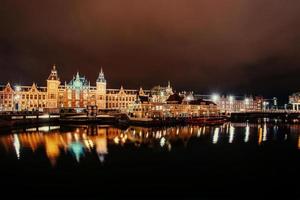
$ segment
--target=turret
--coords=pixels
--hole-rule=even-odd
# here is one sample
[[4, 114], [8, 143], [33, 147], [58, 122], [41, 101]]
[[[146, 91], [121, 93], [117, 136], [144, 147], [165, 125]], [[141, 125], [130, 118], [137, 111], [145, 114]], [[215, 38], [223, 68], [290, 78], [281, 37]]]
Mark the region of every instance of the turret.
[[105, 109], [106, 107], [106, 82], [102, 68], [101, 66], [101, 69], [99, 73], [98, 77], [96, 81], [96, 89], [97, 87], [96, 96], [96, 104], [99, 110], [100, 109]]
[[173, 90], [171, 86], [170, 81], [168, 81], [168, 85], [166, 89], [167, 96], [168, 95], [172, 95], [173, 94]]
[[48, 99], [47, 104], [47, 108], [58, 108], [58, 89], [60, 84], [60, 80], [58, 75], [57, 70], [55, 65], [53, 65], [53, 67], [49, 76], [47, 80], [47, 97]]

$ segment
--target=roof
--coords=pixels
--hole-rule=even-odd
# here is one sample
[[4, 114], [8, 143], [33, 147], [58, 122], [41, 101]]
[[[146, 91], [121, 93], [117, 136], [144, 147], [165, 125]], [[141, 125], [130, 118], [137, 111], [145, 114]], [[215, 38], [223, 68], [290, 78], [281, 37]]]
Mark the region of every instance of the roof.
[[168, 99], [167, 100], [166, 99], [167, 103], [175, 102], [179, 104], [181, 104], [184, 97], [181, 96], [177, 93], [170, 95]]
[[102, 68], [101, 69], [101, 70], [96, 81], [96, 82], [105, 83], [106, 83], [106, 82]]
[[148, 102], [149, 102], [149, 97], [147, 96], [138, 96], [139, 100], [140, 98], [141, 103]]
[[68, 86], [78, 89], [82, 89], [80, 88], [85, 87], [89, 86], [89, 83], [85, 77], [80, 77], [79, 73], [77, 72], [76, 76], [74, 77], [73, 78], [69, 83]]
[[212, 105], [210, 104], [215, 105], [216, 105], [214, 102], [201, 99], [197, 99], [199, 100], [193, 100], [188, 103], [191, 105]]
[[56, 66], [54, 65], [48, 78], [48, 80], [58, 80], [59, 82], [58, 72], [57, 74]]

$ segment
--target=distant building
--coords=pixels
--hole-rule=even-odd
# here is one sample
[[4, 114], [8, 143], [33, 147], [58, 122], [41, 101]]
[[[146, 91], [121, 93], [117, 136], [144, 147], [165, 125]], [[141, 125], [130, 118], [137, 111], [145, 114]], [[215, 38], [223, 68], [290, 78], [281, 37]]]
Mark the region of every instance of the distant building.
[[184, 94], [174, 93], [167, 98], [164, 102], [146, 101], [141, 100], [145, 97], [140, 97], [132, 106], [130, 110], [130, 115], [133, 117], [144, 118], [167, 117], [189, 117], [210, 116], [214, 116], [220, 114], [219, 110], [216, 104], [210, 101], [202, 100], [195, 100], [191, 96], [187, 96]]
[[260, 96], [254, 96], [256, 97], [250, 96], [240, 96], [224, 95], [220, 95], [222, 96], [215, 94], [211, 95], [194, 95], [196, 99], [203, 99], [211, 101], [217, 104], [218, 108], [219, 108], [221, 113], [243, 112], [248, 112], [261, 111], [268, 108], [265, 106], [270, 104], [264, 98]]
[[293, 94], [289, 96], [289, 104], [291, 105], [291, 109], [294, 111], [300, 111], [300, 92], [296, 92], [298, 93], [293, 93]]

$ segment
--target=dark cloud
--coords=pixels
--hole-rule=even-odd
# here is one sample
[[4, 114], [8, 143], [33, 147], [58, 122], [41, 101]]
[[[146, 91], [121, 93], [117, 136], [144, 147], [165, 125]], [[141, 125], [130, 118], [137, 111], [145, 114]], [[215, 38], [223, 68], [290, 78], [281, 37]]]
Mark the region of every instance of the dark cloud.
[[119, 87], [120, 83], [126, 87], [135, 88], [141, 85], [147, 87], [172, 81], [178, 90], [189, 89], [205, 93], [216, 91], [227, 93], [255, 93], [269, 96], [278, 95], [283, 96], [300, 89], [300, 80], [297, 76], [300, 71], [299, 53], [300, 31], [300, 2], [291, 0], [224, 0], [220, 1], [204, 0], [125, 0], [94, 0], [76, 1], [46, 0], [42, 1], [36, 0], [19, 1], [15, 0], [0, 1], [0, 61], [1, 71], [0, 78], [1, 82], [11, 81], [30, 84], [33, 80], [43, 85], [53, 62], [58, 65], [62, 79], [68, 81], [77, 70], [86, 75], [93, 82], [101, 64], [104, 68], [110, 87]]

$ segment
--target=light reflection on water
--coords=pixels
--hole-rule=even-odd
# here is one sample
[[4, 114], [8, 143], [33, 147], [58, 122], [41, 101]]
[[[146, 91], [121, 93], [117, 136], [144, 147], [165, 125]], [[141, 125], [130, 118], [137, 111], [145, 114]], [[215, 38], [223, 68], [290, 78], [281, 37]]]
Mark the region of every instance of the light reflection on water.
[[191, 138], [199, 140], [199, 144], [207, 145], [211, 144], [216, 145], [221, 145], [228, 144], [232, 145], [239, 144], [260, 146], [267, 142], [277, 141], [284, 142], [289, 139], [292, 145], [296, 148], [300, 149], [300, 125], [277, 125], [265, 123], [261, 124], [237, 123], [227, 123], [221, 126], [188, 126], [180, 127], [158, 128], [129, 127], [125, 130], [108, 126], [102, 126], [94, 125], [74, 127], [61, 127], [53, 126], [33, 128], [6, 135], [0, 136], [0, 145], [5, 150], [7, 154], [13, 154], [18, 159], [22, 159], [22, 152], [26, 149], [30, 149], [34, 152], [41, 147], [45, 149], [45, 154], [53, 166], [57, 165], [57, 160], [63, 152], [68, 153], [73, 156], [74, 160], [79, 163], [86, 155], [96, 152], [100, 162], [105, 162], [105, 158], [109, 152], [110, 147], [115, 146], [123, 146], [126, 144], [133, 144], [138, 147], [142, 145], [153, 148], [169, 151], [173, 151], [173, 144], [177, 141], [183, 141], [186, 145]]

